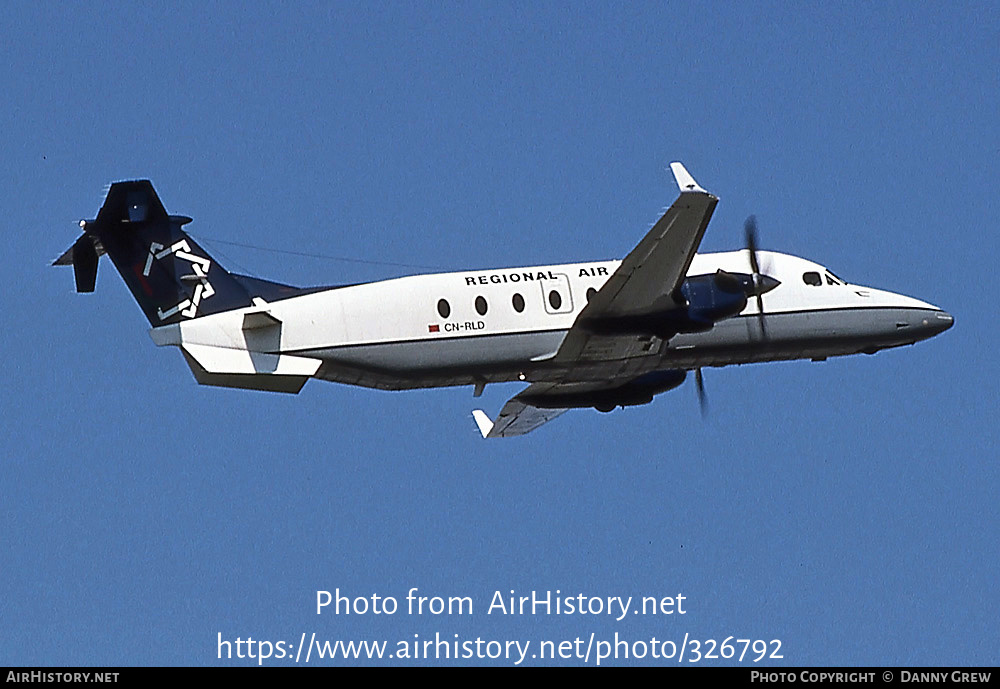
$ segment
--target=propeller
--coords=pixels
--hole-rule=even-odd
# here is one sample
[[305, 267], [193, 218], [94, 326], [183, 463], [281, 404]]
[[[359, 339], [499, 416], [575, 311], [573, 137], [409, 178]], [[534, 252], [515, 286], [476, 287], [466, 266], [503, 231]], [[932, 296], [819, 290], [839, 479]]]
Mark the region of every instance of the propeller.
[[766, 341], [767, 335], [763, 306], [762, 293], [765, 291], [757, 255], [757, 223], [755, 215], [751, 215], [746, 219], [744, 227], [747, 247], [752, 273], [754, 292], [758, 308], [758, 318], [762, 335]]
[[[744, 226], [746, 243], [752, 274], [753, 292], [758, 308], [758, 319], [763, 340], [767, 340], [767, 333], [763, 305], [762, 294], [772, 289], [779, 284], [777, 280], [761, 273], [758, 256], [757, 225], [756, 215], [750, 215], [746, 220]], [[695, 383], [702, 417], [706, 419], [708, 412], [708, 403], [702, 368], [695, 368]], [[716, 283], [720, 288], [732, 291], [734, 278], [720, 269], [716, 275]]]
[[703, 418], [707, 418], [707, 396], [704, 384], [703, 374], [701, 368], [697, 368], [695, 371], [695, 379], [701, 414]]

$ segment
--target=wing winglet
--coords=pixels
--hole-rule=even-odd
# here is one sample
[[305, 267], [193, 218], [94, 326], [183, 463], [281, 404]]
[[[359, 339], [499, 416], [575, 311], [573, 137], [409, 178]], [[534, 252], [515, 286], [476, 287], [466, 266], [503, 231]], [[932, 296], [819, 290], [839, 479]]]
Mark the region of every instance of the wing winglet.
[[707, 193], [706, 190], [700, 187], [681, 162], [672, 162], [670, 167], [681, 193], [690, 192], [694, 192]]
[[484, 439], [488, 437], [494, 425], [493, 423], [484, 411], [480, 409], [473, 409], [472, 414], [481, 434]]

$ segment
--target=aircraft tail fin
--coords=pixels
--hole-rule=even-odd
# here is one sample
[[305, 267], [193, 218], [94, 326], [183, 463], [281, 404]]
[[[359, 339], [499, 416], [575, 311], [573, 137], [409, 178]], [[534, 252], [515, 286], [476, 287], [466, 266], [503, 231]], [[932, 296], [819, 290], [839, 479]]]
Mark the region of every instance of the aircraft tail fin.
[[205, 252], [181, 227], [192, 220], [186, 216], [168, 215], [149, 180], [139, 180], [113, 183], [95, 220], [80, 222], [84, 234], [53, 265], [74, 265], [77, 292], [93, 292], [96, 282], [99, 255], [108, 255], [152, 325], [160, 326], [199, 316], [252, 305], [251, 297], [246, 288]]

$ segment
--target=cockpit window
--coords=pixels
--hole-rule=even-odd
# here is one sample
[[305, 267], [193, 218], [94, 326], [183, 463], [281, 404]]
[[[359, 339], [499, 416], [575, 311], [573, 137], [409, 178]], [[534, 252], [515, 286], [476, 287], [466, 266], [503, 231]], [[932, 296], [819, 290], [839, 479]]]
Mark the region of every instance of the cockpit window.
[[822, 285], [822, 280], [818, 272], [813, 271], [809, 271], [804, 273], [802, 277], [804, 282], [809, 285], [818, 286]]
[[835, 282], [831, 284], [847, 285], [847, 282], [835, 274], [828, 270], [827, 271], [827, 275], [828, 279], [832, 277]]
[[825, 275], [826, 279], [826, 283], [829, 285], [836, 285], [840, 284], [835, 278], [828, 273]]

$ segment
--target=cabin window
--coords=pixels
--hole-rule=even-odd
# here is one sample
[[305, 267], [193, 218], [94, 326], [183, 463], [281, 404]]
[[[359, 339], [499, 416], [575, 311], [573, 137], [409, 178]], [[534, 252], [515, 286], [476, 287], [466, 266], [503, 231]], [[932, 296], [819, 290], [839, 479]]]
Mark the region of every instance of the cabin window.
[[525, 301], [523, 297], [520, 293], [515, 293], [512, 298], [512, 305], [515, 311], [519, 313], [523, 312], [525, 307]]
[[488, 305], [486, 300], [483, 296], [478, 296], [475, 301], [475, 308], [478, 314], [482, 316], [486, 314], [488, 309]]
[[450, 315], [451, 311], [450, 305], [448, 301], [444, 299], [440, 299], [437, 304], [437, 310], [441, 318], [447, 319]]
[[548, 300], [553, 310], [559, 310], [562, 305], [562, 298], [557, 290], [551, 290], [548, 296]]
[[811, 271], [803, 273], [803, 280], [807, 285], [818, 286], [822, 285], [822, 280], [818, 272]]
[[589, 303], [598, 290], [592, 287], [587, 289], [586, 294], [586, 299], [588, 303]]

